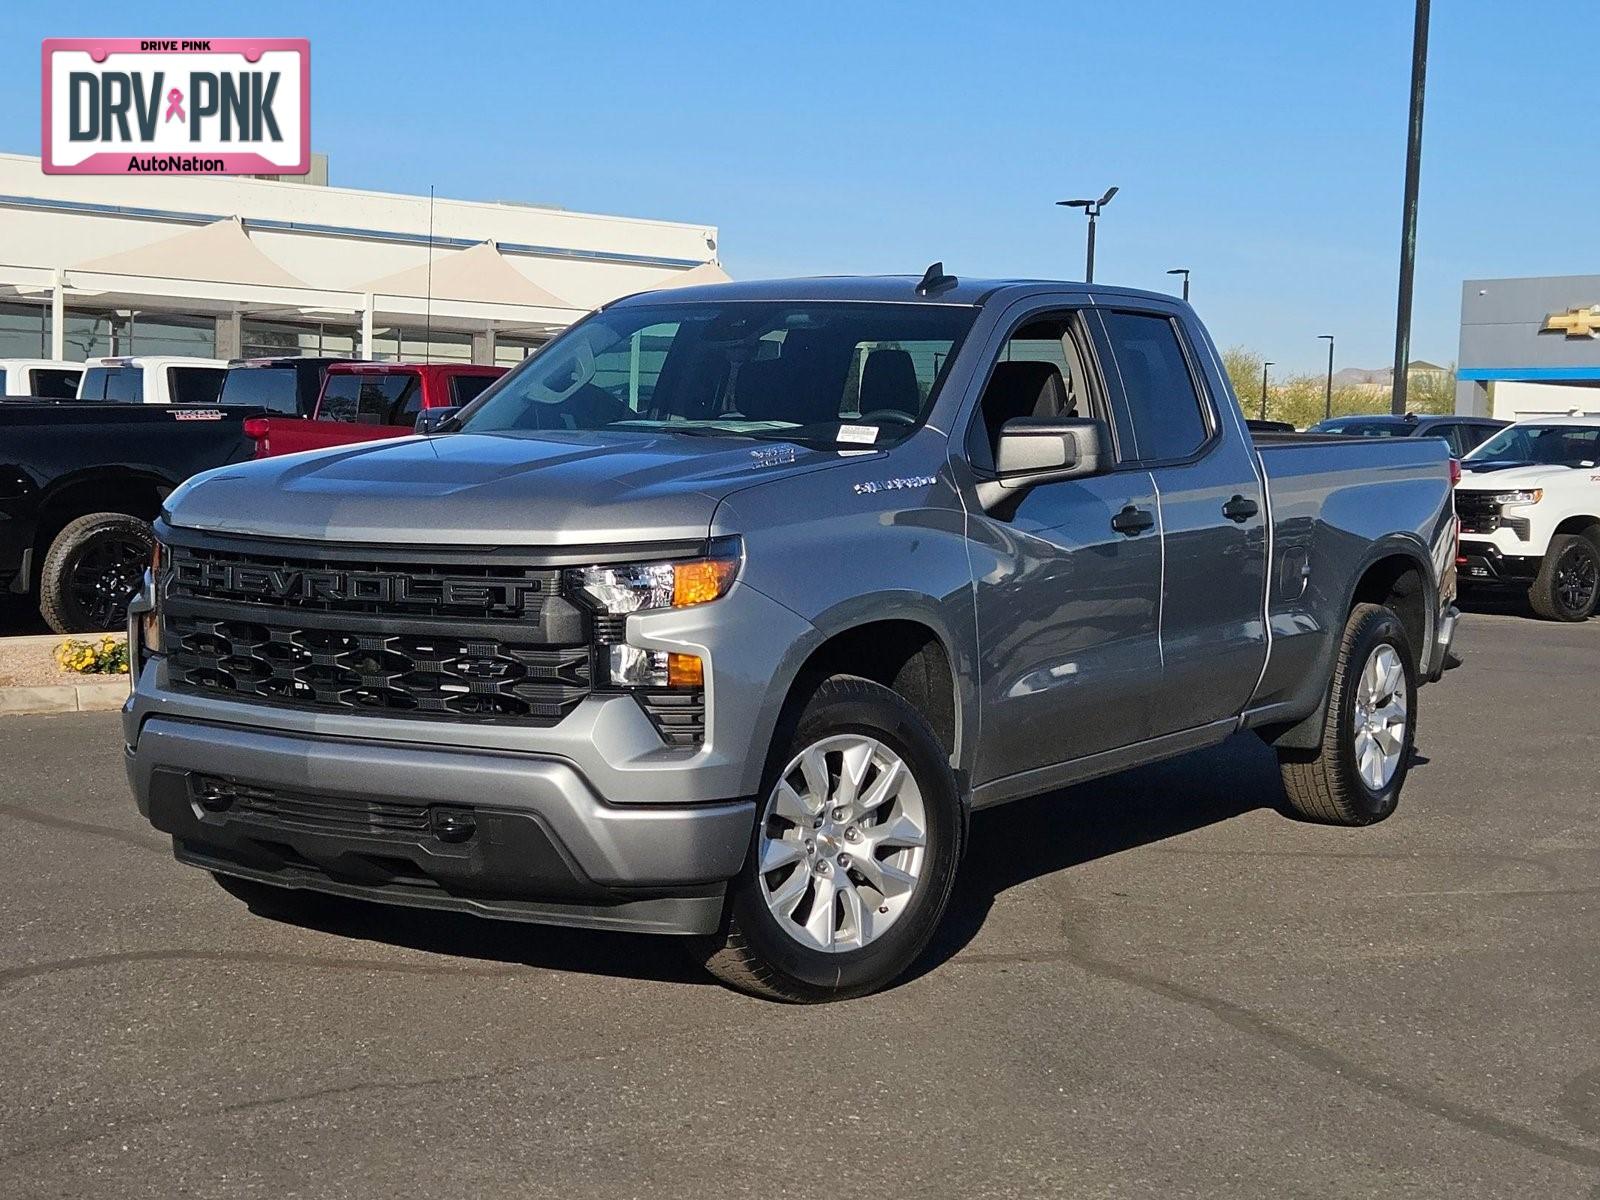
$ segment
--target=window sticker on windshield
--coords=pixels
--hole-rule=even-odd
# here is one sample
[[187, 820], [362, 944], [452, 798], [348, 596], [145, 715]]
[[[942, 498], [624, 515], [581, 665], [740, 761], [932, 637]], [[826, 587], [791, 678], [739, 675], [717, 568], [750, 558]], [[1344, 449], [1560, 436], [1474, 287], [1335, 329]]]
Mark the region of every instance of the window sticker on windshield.
[[861, 444], [872, 444], [876, 442], [879, 432], [879, 427], [868, 425], [841, 425], [837, 437], [838, 443]]

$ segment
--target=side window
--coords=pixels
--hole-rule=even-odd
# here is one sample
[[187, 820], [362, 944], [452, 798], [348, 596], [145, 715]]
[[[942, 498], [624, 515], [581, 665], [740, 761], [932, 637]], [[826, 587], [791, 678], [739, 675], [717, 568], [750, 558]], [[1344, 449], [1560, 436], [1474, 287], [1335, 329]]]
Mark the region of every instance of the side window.
[[209, 404], [217, 402], [226, 371], [219, 368], [189, 367], [172, 367], [167, 369], [171, 401], [180, 404]]
[[1184, 458], [1198, 451], [1211, 435], [1208, 421], [1173, 320], [1163, 315], [1110, 311], [1100, 313], [1114, 363], [1105, 369], [1115, 375], [1124, 399], [1124, 407], [1113, 411], [1121, 457], [1156, 462]]
[[35, 372], [34, 393], [41, 397], [53, 399], [70, 399], [75, 398], [81, 372], [63, 369], [40, 369]]
[[478, 397], [498, 377], [468, 375], [456, 375], [449, 380], [452, 406], [462, 407]]
[[1466, 435], [1467, 426], [1455, 423], [1436, 425], [1433, 436], [1441, 437], [1449, 446], [1452, 457], [1461, 458], [1470, 447], [1470, 442]]
[[1465, 443], [1467, 452], [1474, 449], [1496, 433], [1498, 427], [1476, 424], [1466, 427]]
[[360, 398], [358, 419], [361, 423], [379, 425], [402, 425], [414, 423], [415, 409], [407, 419], [406, 413], [408, 404], [414, 403], [420, 408], [420, 377], [409, 373], [376, 376], [364, 380]]
[[965, 442], [969, 459], [978, 470], [992, 470], [1001, 429], [1008, 421], [1021, 417], [1059, 418], [1097, 416], [1090, 397], [1086, 359], [1076, 316], [1071, 313], [1054, 313], [1031, 318], [1016, 330], [1000, 350]]

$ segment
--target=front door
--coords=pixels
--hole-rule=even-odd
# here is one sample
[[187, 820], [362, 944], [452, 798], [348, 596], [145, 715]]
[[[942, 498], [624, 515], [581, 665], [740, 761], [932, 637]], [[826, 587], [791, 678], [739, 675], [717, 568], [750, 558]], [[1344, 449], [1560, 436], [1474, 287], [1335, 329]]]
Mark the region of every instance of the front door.
[[[1036, 485], [1009, 508], [970, 511], [969, 526], [980, 652], [983, 728], [973, 782], [979, 784], [1134, 743], [1149, 736], [1151, 685], [1161, 674], [1157, 634], [1162, 564], [1156, 492], [1148, 470], [1113, 470], [1100, 476]], [[1052, 312], [1027, 316], [1015, 329], [991, 369], [981, 408], [966, 441], [970, 463], [979, 476], [992, 469], [994, 438], [1011, 417], [1104, 416], [1104, 397], [1078, 313]]]

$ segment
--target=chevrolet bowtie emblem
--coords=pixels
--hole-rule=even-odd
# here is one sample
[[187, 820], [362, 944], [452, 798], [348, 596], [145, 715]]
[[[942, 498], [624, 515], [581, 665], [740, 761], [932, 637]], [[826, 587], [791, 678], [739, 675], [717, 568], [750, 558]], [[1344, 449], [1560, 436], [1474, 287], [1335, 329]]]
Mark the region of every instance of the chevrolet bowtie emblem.
[[1600, 337], [1600, 303], [1586, 308], [1573, 308], [1564, 313], [1553, 313], [1546, 317], [1542, 332], [1563, 332], [1567, 338], [1585, 337], [1594, 338]]

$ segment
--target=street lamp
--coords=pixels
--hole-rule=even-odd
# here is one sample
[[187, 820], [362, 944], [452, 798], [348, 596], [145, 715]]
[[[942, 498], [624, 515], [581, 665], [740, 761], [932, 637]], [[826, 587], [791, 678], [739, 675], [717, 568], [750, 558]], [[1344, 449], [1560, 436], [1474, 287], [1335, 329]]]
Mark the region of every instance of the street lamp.
[[1112, 186], [1098, 200], [1084, 199], [1058, 201], [1056, 205], [1084, 209], [1088, 220], [1086, 267], [1086, 282], [1093, 283], [1097, 218], [1104, 206], [1110, 202], [1120, 188]]
[[1183, 277], [1182, 288], [1182, 299], [1187, 303], [1190, 298], [1190, 269], [1186, 268], [1175, 268], [1167, 271], [1167, 275], [1180, 275]]
[[1268, 374], [1267, 369], [1276, 363], [1269, 361], [1264, 361], [1262, 371], [1262, 381], [1260, 403], [1260, 417], [1263, 421], [1267, 419], [1268, 381]]
[[1334, 335], [1318, 335], [1319, 340], [1328, 340], [1328, 361], [1325, 398], [1325, 419], [1331, 418], [1331, 395], [1334, 366], [1334, 346], [1335, 342]]

